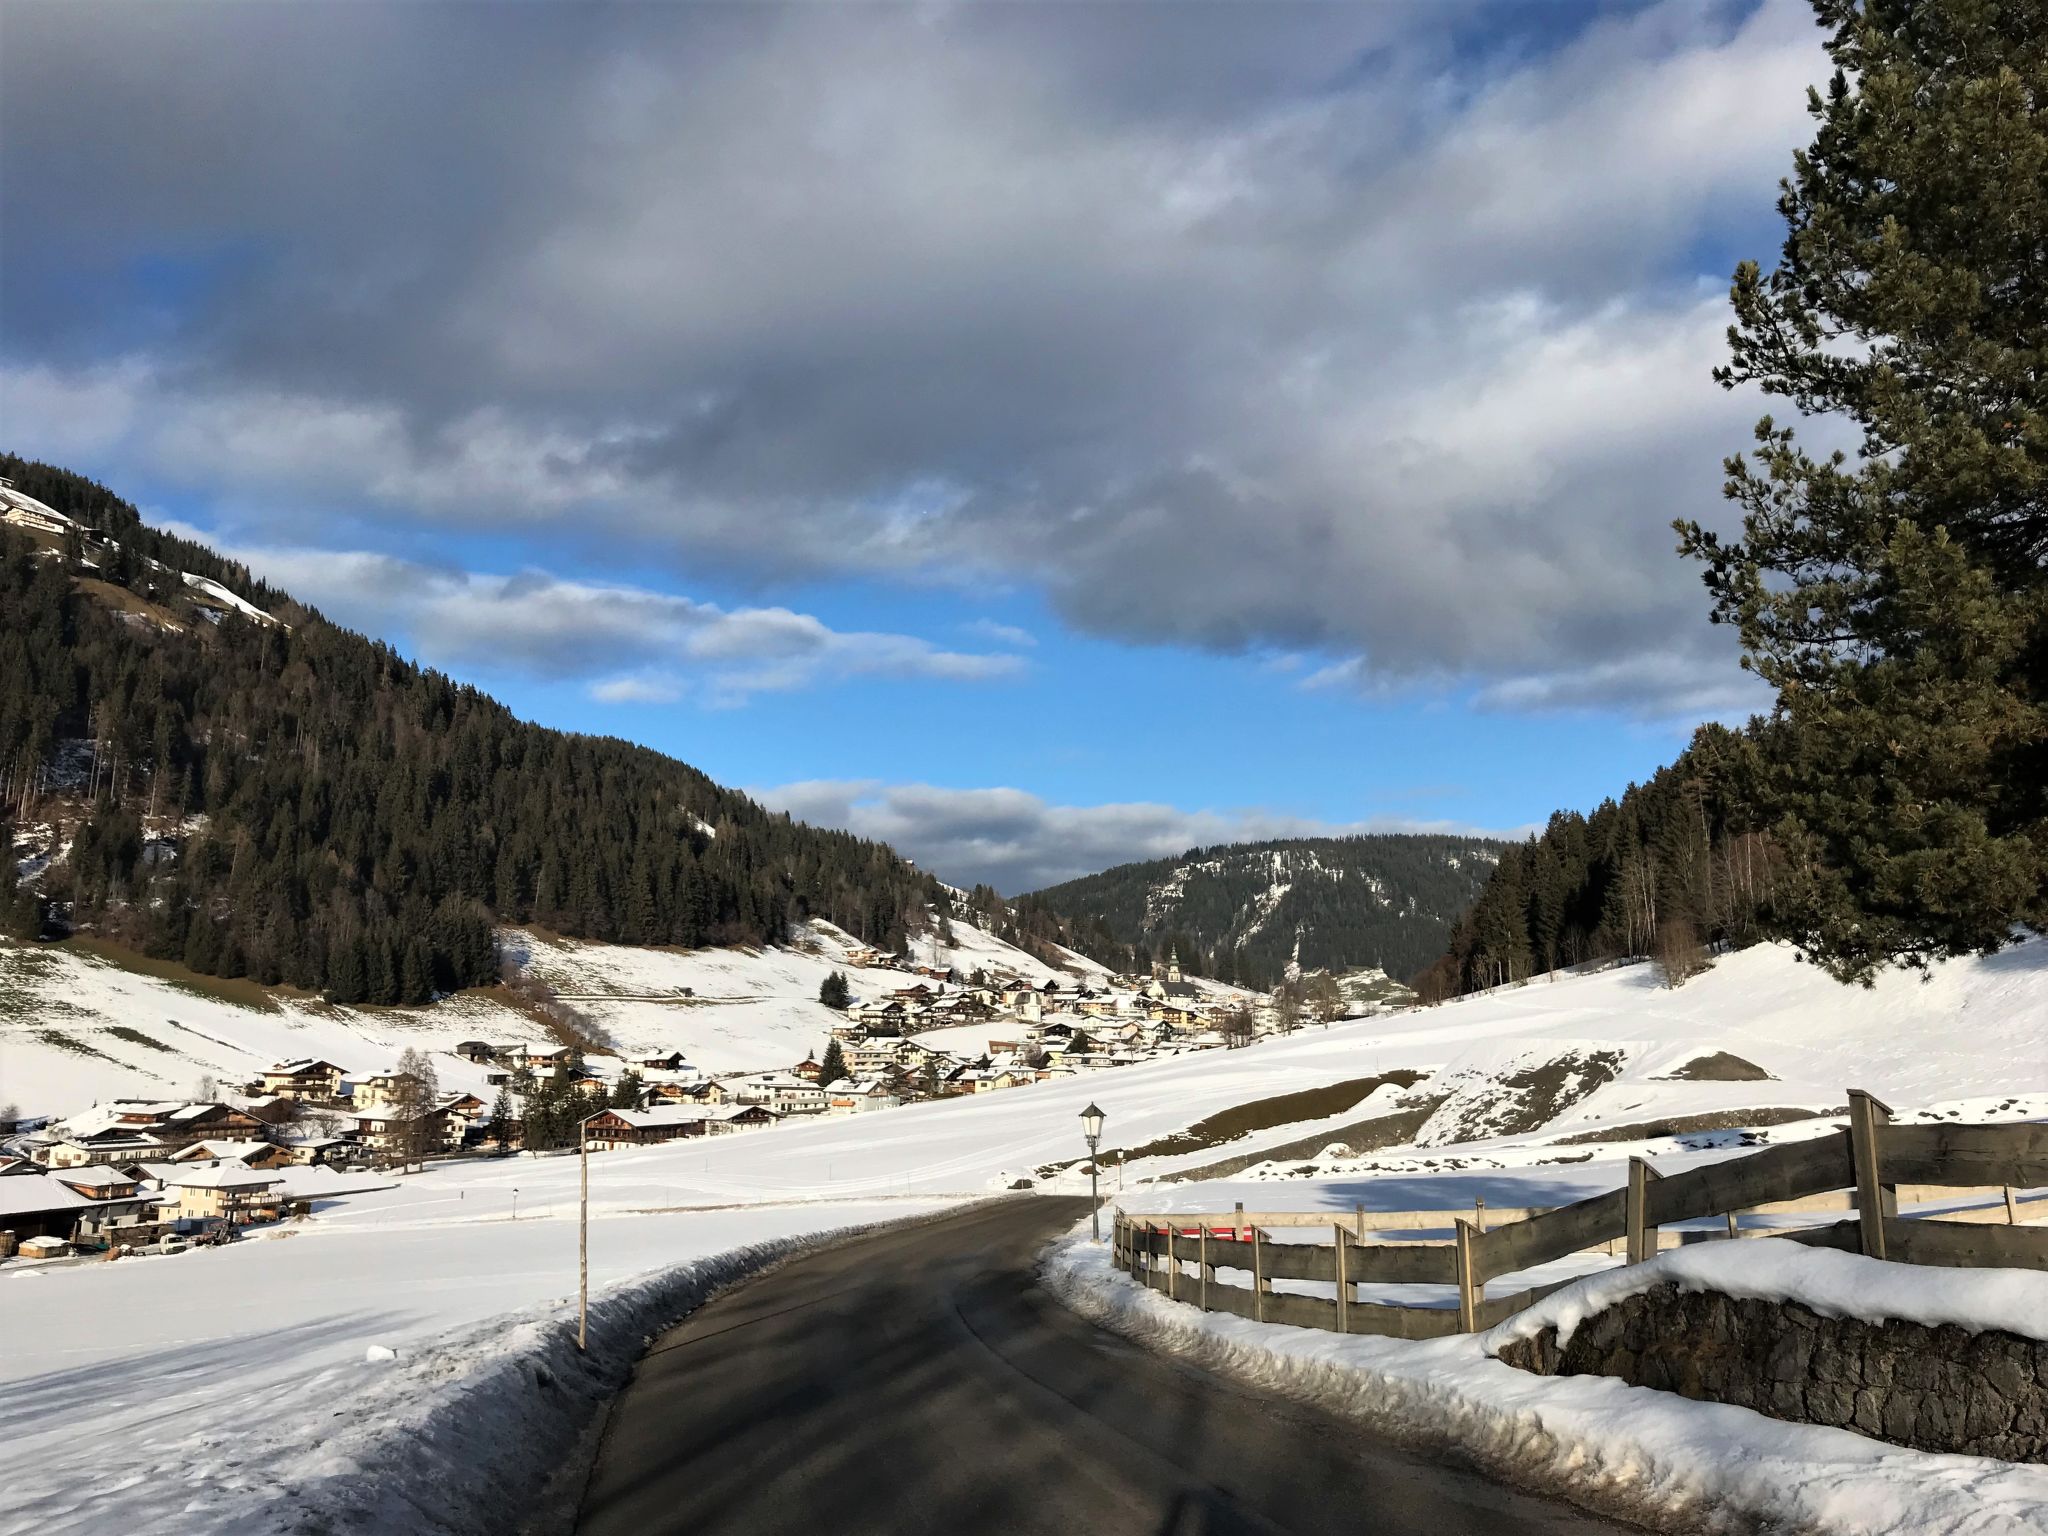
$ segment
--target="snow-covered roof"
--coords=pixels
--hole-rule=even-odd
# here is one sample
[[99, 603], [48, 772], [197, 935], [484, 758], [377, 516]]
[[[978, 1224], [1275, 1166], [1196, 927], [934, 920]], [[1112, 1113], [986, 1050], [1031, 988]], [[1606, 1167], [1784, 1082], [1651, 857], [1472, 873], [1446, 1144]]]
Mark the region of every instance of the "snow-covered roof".
[[55, 1181], [74, 1187], [98, 1187], [135, 1182], [131, 1177], [106, 1164], [98, 1164], [84, 1167], [55, 1170], [50, 1175]]
[[167, 1186], [183, 1188], [208, 1188], [226, 1190], [267, 1188], [285, 1182], [281, 1173], [260, 1171], [235, 1164], [221, 1164], [196, 1168], [177, 1166], [169, 1171], [163, 1181]]
[[58, 1180], [52, 1178], [23, 1176], [0, 1179], [0, 1218], [47, 1211], [81, 1209], [93, 1203]]
[[701, 1122], [713, 1116], [719, 1111], [695, 1107], [667, 1106], [647, 1110], [613, 1109], [607, 1112], [635, 1128], [649, 1128]]
[[264, 1141], [224, 1139], [196, 1141], [174, 1155], [173, 1161], [182, 1162], [209, 1159], [244, 1162], [273, 1151], [272, 1144]]

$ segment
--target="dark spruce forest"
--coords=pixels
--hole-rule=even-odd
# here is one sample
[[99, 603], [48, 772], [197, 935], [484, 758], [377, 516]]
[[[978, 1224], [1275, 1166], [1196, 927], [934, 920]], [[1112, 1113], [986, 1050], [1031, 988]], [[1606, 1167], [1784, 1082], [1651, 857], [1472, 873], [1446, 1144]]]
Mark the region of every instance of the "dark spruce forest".
[[[642, 944], [770, 943], [804, 917], [823, 917], [880, 946], [897, 946], [943, 891], [885, 846], [776, 815], [681, 763], [621, 740], [566, 734], [521, 721], [493, 699], [330, 622], [205, 547], [147, 528], [134, 508], [97, 483], [55, 467], [0, 455], [0, 476], [92, 531], [46, 542], [0, 528], [0, 914], [14, 936], [85, 929], [203, 973], [317, 990], [336, 1002], [407, 1003], [497, 979], [493, 922], [534, 923], [574, 937]], [[54, 809], [76, 822], [71, 852], [33, 890], [17, 880], [15, 834]], [[180, 572], [215, 580], [280, 620], [275, 626], [205, 606]]]

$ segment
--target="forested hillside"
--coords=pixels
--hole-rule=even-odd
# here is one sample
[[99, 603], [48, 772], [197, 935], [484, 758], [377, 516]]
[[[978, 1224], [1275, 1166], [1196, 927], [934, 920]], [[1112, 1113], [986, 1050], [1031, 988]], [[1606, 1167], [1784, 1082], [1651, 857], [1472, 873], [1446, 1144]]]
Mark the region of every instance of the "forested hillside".
[[1782, 872], [1783, 857], [1761, 825], [1759, 727], [1743, 733], [1712, 725], [1701, 728], [1675, 763], [1586, 815], [1560, 810], [1540, 835], [1506, 849], [1469, 912], [1458, 921], [1443, 956], [1414, 982], [1425, 999], [1443, 998], [1594, 959], [1654, 953], [1676, 974], [1692, 966], [1706, 944], [1743, 944], [1765, 935], [1764, 927]]
[[1452, 925], [1484, 885], [1502, 845], [1488, 840], [1447, 836], [1390, 834], [1238, 844], [1191, 850], [1180, 858], [1129, 864], [1040, 891], [1017, 902], [1017, 921], [1027, 929], [1043, 914], [1056, 914], [1068, 924], [1069, 941], [1107, 963], [1143, 966], [1152, 955], [1178, 951], [1184, 970], [1250, 985], [1271, 986], [1294, 959], [1305, 968], [1344, 970], [1375, 966], [1405, 977], [1441, 953]]
[[[494, 922], [535, 923], [574, 936], [644, 944], [760, 943], [781, 938], [792, 919], [820, 915], [870, 942], [893, 947], [938, 894], [934, 881], [879, 844], [790, 822], [674, 760], [620, 740], [563, 734], [520, 721], [493, 699], [324, 620], [203, 547], [148, 531], [133, 508], [96, 483], [51, 467], [0, 456], [16, 487], [94, 531], [40, 541], [0, 527], [0, 908], [14, 934], [87, 927], [204, 973], [319, 989], [337, 1001], [408, 1002], [495, 978]], [[206, 605], [180, 572], [215, 580], [284, 622], [273, 624]], [[18, 878], [15, 838], [70, 850], [29, 881]]]

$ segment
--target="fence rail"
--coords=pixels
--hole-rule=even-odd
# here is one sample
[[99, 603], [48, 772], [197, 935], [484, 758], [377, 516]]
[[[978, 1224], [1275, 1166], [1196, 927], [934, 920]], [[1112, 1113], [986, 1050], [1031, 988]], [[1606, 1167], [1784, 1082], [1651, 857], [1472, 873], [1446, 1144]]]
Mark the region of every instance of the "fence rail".
[[[1143, 1214], [1116, 1213], [1112, 1261], [1140, 1282], [1206, 1310], [1333, 1331], [1418, 1339], [1489, 1328], [1569, 1280], [1489, 1297], [1486, 1284], [1589, 1249], [1622, 1245], [1631, 1264], [1699, 1235], [1661, 1230], [1685, 1222], [1724, 1217], [1726, 1237], [1769, 1235], [1915, 1264], [2048, 1269], [2048, 1227], [2021, 1226], [2021, 1207], [2048, 1199], [2017, 1192], [2048, 1184], [2048, 1124], [1893, 1126], [1884, 1103], [1860, 1090], [1850, 1092], [1848, 1129], [1661, 1177], [1645, 1159], [1631, 1158], [1627, 1186], [1552, 1209], [1486, 1209], [1483, 1202], [1456, 1210], [1330, 1213]], [[1455, 1288], [1456, 1307], [1361, 1301], [1355, 1288], [1375, 1284], [1421, 1284]], [[2003, 1195], [2002, 1205], [1901, 1219], [1898, 1205], [1965, 1194]], [[1848, 1219], [1798, 1228], [1738, 1227], [1741, 1214], [1849, 1210]], [[1274, 1242], [1269, 1229], [1327, 1229], [1330, 1242]], [[1330, 1298], [1274, 1289], [1277, 1280], [1321, 1282], [1334, 1287]], [[1448, 1237], [1366, 1242], [1367, 1232], [1446, 1232]], [[1249, 1287], [1219, 1280], [1218, 1269], [1249, 1275]]]

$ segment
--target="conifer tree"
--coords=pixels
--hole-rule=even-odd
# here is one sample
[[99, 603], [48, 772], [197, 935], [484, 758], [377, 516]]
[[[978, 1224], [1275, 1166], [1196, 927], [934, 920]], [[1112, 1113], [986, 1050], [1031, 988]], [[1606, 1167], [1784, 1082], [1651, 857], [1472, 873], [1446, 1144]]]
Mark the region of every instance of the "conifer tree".
[[1877, 967], [1998, 948], [2016, 923], [2048, 924], [2048, 361], [2048, 100], [2048, 9], [2038, 0], [1919, 4], [1902, 0], [1814, 0], [1836, 74], [1808, 103], [1816, 126], [1778, 200], [1789, 234], [1771, 272], [1745, 261], [1735, 273], [1727, 386], [1752, 382], [1807, 415], [1834, 415], [1859, 434], [1852, 452], [1811, 454], [1791, 428], [1765, 417], [1749, 460], [1729, 460], [1727, 494], [1742, 510], [1742, 534], [1731, 541], [1681, 522], [1681, 550], [1702, 561], [1715, 619], [1739, 626], [1746, 660], [1778, 693], [1764, 783], [1789, 865], [1773, 904], [1787, 934], [1839, 977], [1868, 980]]
[[821, 1062], [819, 1080], [821, 1085], [829, 1085], [848, 1076], [847, 1064], [840, 1041], [836, 1037], [828, 1040]]

